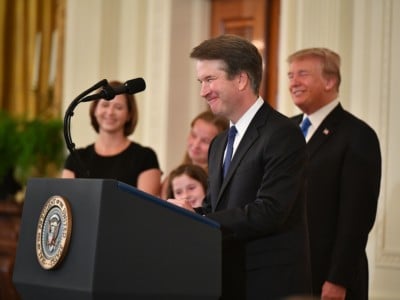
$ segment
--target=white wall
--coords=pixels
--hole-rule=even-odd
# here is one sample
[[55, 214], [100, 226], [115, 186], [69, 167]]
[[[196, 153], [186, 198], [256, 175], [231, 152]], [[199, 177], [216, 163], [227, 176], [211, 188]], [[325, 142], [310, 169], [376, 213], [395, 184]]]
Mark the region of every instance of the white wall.
[[400, 299], [400, 203], [399, 199], [400, 189], [400, 139], [396, 129], [400, 128], [400, 103], [398, 97], [400, 93], [400, 61], [398, 53], [400, 53], [400, 1], [396, 0], [282, 0], [279, 91], [279, 110], [291, 116], [298, 111], [291, 102], [287, 87], [287, 66], [286, 59], [289, 54], [301, 48], [319, 46], [328, 47], [340, 53], [342, 60], [342, 83], [340, 93], [340, 100], [344, 107], [371, 125], [379, 136], [383, 161], [382, 180], [377, 219], [368, 244], [367, 249], [370, 265], [370, 299]]
[[[209, 0], [67, 0], [64, 99], [64, 109], [79, 94], [103, 78], [125, 80], [142, 76], [147, 84], [146, 90], [136, 95], [139, 106], [139, 125], [132, 138], [137, 141], [156, 150], [163, 170], [167, 172], [181, 161], [191, 118], [206, 107], [200, 97], [193, 64], [189, 57], [190, 50], [209, 35]], [[298, 111], [291, 102], [287, 89], [287, 74], [286, 56], [301, 48], [315, 46], [329, 47], [341, 54], [343, 79], [340, 94], [340, 99], [344, 107], [370, 124], [377, 132], [380, 139], [383, 159], [383, 176], [377, 221], [368, 243], [368, 253], [370, 264], [371, 299], [400, 299], [400, 241], [399, 237], [400, 219], [400, 176], [399, 167], [400, 140], [396, 129], [400, 128], [400, 101], [394, 98], [400, 96], [400, 58], [400, 0], [281, 0], [280, 71], [279, 79], [278, 110], [290, 116]], [[72, 119], [72, 138], [78, 147], [92, 142], [95, 136], [89, 122], [87, 105], [81, 104], [75, 111], [75, 115]]]
[[[157, 152], [162, 169], [166, 173], [181, 162], [184, 154], [186, 139], [192, 118], [206, 108], [204, 100], [199, 97], [198, 83], [195, 77], [193, 62], [188, 58], [192, 48], [208, 37], [209, 27], [209, 1], [199, 0], [67, 0], [64, 99], [64, 110], [82, 92], [104, 78], [125, 81], [132, 78], [143, 77], [146, 82], [146, 91], [136, 94], [139, 112], [139, 125], [131, 138], [144, 145], [151, 147]], [[71, 121], [71, 136], [77, 148], [93, 142], [95, 134], [90, 125], [87, 103], [78, 105]]]

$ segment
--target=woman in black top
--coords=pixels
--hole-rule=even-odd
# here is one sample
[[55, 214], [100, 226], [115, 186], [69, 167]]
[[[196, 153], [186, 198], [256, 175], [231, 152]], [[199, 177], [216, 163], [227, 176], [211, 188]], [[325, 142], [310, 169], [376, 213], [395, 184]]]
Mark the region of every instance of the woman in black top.
[[[113, 100], [109, 101], [103, 99], [92, 102], [90, 109], [91, 124], [98, 134], [96, 141], [92, 144], [84, 148], [77, 149], [77, 154], [83, 163], [83, 167], [73, 156], [69, 155], [66, 161], [62, 175], [63, 178], [78, 178], [82, 177], [91, 178], [102, 178], [115, 179], [133, 186], [147, 193], [159, 196], [160, 188], [161, 173], [156, 153], [150, 148], [141, 146], [141, 145], [128, 139], [128, 136], [133, 133], [137, 123], [138, 117], [137, 105], [134, 96], [129, 94], [122, 94], [116, 96]], [[109, 82], [112, 87], [116, 87], [123, 84], [117, 81]]]

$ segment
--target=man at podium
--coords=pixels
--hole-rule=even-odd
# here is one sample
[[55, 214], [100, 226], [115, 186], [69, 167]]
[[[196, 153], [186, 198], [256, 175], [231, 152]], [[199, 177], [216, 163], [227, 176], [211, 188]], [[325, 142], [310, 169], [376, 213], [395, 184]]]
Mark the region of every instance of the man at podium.
[[[213, 113], [229, 118], [231, 129], [220, 134], [211, 143], [209, 153], [209, 185], [204, 206], [196, 211], [220, 223], [224, 234], [222, 272], [222, 299], [282, 299], [286, 297], [311, 294], [308, 236], [305, 209], [305, 172], [306, 156], [304, 139], [299, 129], [287, 118], [268, 105], [258, 94], [262, 75], [262, 58], [255, 46], [243, 38], [233, 35], [223, 35], [205, 41], [193, 49], [190, 55], [196, 62], [197, 78], [201, 85], [200, 94], [208, 103]], [[183, 200], [169, 199], [170, 202], [187, 209], [194, 210]]]

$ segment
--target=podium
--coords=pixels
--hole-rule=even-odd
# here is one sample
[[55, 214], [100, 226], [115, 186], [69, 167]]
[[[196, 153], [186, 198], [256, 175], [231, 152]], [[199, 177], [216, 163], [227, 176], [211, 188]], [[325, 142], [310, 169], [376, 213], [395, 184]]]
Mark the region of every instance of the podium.
[[[21, 226], [13, 275], [13, 281], [22, 299], [74, 299], [149, 299], [160, 300], [219, 299], [221, 292], [221, 233], [218, 223], [140, 191], [126, 184], [114, 180], [100, 179], [61, 179], [31, 178], [28, 183], [22, 216]], [[39, 228], [47, 222], [43, 215], [44, 207], [53, 196], [64, 198], [70, 206], [70, 235], [62, 258], [56, 267], [46, 269], [38, 262], [38, 244]], [[43, 231], [49, 228], [44, 226]]]

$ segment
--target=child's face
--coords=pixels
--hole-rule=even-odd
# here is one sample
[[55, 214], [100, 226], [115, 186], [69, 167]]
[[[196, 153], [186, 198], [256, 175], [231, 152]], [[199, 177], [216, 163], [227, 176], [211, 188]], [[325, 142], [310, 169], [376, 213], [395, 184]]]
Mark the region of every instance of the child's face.
[[208, 151], [210, 144], [212, 140], [218, 133], [218, 128], [213, 124], [201, 119], [196, 120], [191, 129], [187, 141], [187, 152], [193, 164], [202, 166], [207, 165], [208, 155]]
[[172, 189], [175, 199], [185, 200], [193, 207], [201, 207], [202, 203], [205, 196], [205, 192], [201, 183], [185, 174], [183, 174], [176, 177], [172, 180]]

